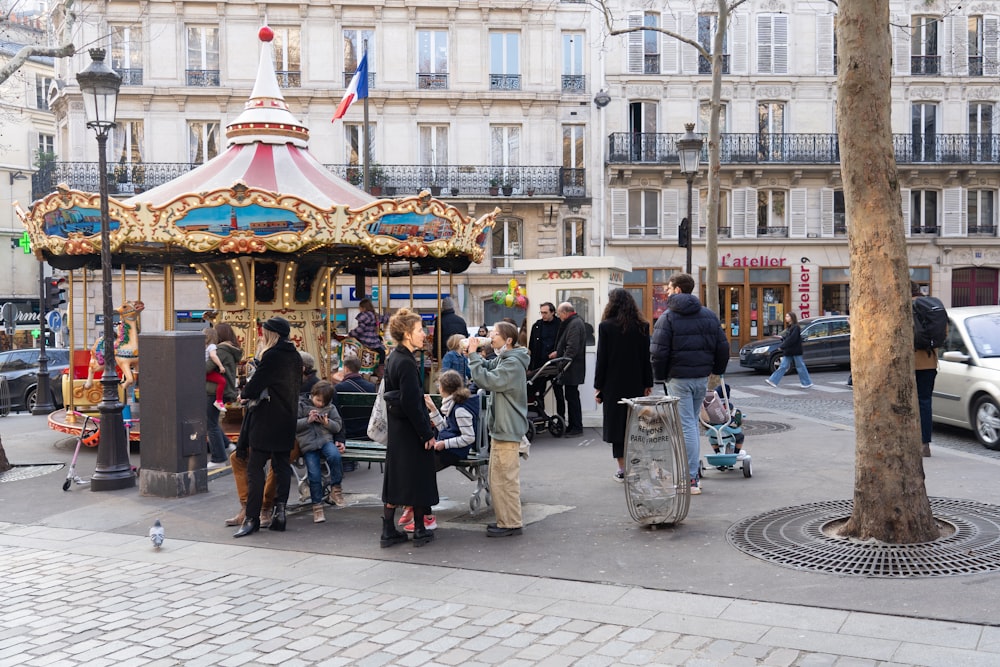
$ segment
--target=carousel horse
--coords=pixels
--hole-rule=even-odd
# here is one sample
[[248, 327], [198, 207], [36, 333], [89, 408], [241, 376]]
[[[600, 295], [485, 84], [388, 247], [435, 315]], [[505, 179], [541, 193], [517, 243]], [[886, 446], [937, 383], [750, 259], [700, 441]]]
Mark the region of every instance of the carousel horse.
[[[143, 301], [125, 301], [116, 311], [120, 317], [114, 348], [115, 362], [122, 375], [121, 383], [126, 396], [129, 388], [134, 384], [138, 361], [138, 328], [137, 321], [139, 314], [144, 308]], [[92, 386], [95, 375], [105, 367], [104, 340], [102, 335], [95, 342], [91, 350], [87, 379], [83, 388], [88, 389]]]

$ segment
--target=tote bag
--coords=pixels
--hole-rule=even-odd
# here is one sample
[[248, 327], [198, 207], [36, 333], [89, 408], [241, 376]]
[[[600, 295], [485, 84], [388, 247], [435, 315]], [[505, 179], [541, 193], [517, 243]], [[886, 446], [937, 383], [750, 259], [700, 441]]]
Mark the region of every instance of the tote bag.
[[375, 400], [367, 429], [367, 435], [373, 441], [387, 446], [388, 438], [388, 431], [386, 407], [384, 396], [384, 390], [385, 380], [383, 379], [379, 384]]

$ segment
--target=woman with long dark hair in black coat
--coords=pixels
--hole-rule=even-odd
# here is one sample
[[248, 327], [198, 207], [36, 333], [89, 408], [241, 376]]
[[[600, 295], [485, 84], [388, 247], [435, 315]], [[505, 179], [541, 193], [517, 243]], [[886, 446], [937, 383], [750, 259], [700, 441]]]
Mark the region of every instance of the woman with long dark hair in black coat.
[[628, 415], [628, 406], [619, 404], [619, 399], [650, 395], [653, 383], [649, 346], [649, 324], [644, 319], [630, 293], [624, 289], [617, 288], [611, 291], [599, 326], [595, 378], [595, 400], [603, 405], [603, 439], [611, 444], [613, 457], [618, 461], [618, 469], [614, 476], [617, 481], [624, 482], [624, 448]]
[[434, 533], [425, 528], [424, 517], [439, 500], [434, 452], [436, 441], [427, 410], [415, 352], [423, 348], [425, 336], [420, 315], [403, 307], [389, 321], [389, 333], [398, 344], [387, 357], [384, 381], [384, 395], [387, 416], [388, 438], [382, 497], [384, 505], [383, 528], [380, 545], [384, 548], [407, 541], [406, 534], [396, 530], [395, 509], [399, 506], [412, 506], [414, 523], [413, 546], [422, 546], [433, 539]]
[[256, 402], [245, 414], [236, 454], [247, 459], [247, 474], [248, 492], [245, 520], [233, 537], [243, 537], [259, 530], [265, 478], [264, 468], [269, 459], [277, 481], [274, 511], [269, 529], [284, 532], [286, 523], [285, 509], [290, 487], [291, 471], [289, 457], [294, 445], [303, 365], [300, 354], [288, 339], [290, 328], [288, 321], [280, 317], [273, 317], [264, 322], [257, 353], [258, 366], [241, 391], [241, 403]]

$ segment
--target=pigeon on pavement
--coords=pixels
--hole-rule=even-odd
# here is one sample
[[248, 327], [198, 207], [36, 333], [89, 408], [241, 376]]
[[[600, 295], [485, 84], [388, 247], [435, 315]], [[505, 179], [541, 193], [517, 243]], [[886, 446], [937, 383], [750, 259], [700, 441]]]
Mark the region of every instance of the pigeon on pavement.
[[164, 541], [165, 536], [163, 527], [159, 519], [156, 519], [149, 531], [149, 537], [151, 540], [155, 549], [160, 549]]

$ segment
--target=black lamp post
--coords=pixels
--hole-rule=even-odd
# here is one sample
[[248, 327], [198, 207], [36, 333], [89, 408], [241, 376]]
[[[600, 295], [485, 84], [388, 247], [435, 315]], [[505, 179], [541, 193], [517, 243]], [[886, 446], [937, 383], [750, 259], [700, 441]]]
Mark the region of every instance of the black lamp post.
[[100, 434], [95, 471], [91, 479], [92, 491], [116, 490], [135, 486], [135, 477], [128, 458], [129, 443], [123, 420], [123, 406], [119, 399], [114, 347], [112, 286], [106, 148], [108, 134], [115, 125], [117, 98], [122, 78], [104, 62], [105, 49], [90, 49], [91, 64], [77, 75], [84, 103], [87, 126], [95, 131], [98, 143], [100, 209], [101, 213], [101, 257], [103, 304], [104, 373], [101, 379], [103, 394], [99, 407], [100, 417]]
[[51, 384], [46, 347], [47, 326], [46, 317], [49, 304], [49, 293], [44, 272], [44, 263], [40, 261], [39, 266], [39, 365], [35, 395], [35, 404], [30, 411], [34, 415], [47, 415], [55, 410], [51, 395]]
[[691, 275], [692, 267], [692, 246], [691, 242], [693, 225], [692, 212], [692, 185], [694, 177], [698, 172], [703, 141], [701, 137], [694, 133], [694, 123], [685, 124], [686, 134], [677, 142], [680, 167], [681, 173], [685, 175], [687, 183], [687, 221], [688, 219], [686, 246], [686, 272]]

